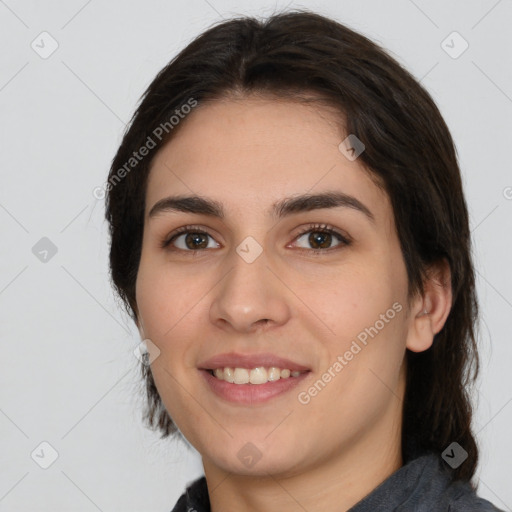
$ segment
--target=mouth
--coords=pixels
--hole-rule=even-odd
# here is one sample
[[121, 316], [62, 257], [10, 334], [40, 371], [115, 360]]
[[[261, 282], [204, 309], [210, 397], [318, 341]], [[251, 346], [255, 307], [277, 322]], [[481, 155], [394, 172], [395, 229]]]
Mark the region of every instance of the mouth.
[[313, 372], [310, 368], [286, 358], [269, 353], [251, 354], [240, 354], [232, 352], [217, 355], [200, 363], [198, 367], [209, 390], [218, 398], [231, 404], [254, 405], [266, 402], [275, 397], [284, 396], [305, 379]]
[[293, 371], [271, 367], [269, 373], [265, 367], [247, 368], [234, 368], [205, 369], [200, 370], [207, 388], [213, 396], [227, 404], [248, 407], [263, 406], [272, 400], [284, 399], [296, 400], [296, 396], [291, 398], [289, 393], [312, 374], [311, 370]]

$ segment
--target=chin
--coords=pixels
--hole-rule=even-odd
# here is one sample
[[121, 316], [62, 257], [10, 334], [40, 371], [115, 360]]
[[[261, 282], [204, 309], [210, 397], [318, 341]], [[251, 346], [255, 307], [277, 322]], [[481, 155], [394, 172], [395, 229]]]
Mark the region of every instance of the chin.
[[303, 460], [303, 451], [296, 449], [283, 450], [283, 445], [279, 443], [281, 448], [279, 450], [262, 447], [261, 444], [249, 442], [242, 443], [238, 448], [239, 443], [232, 443], [232, 445], [221, 453], [210, 453], [205, 457], [208, 461], [224, 471], [237, 475], [244, 476], [252, 476], [267, 477], [270, 475], [283, 478], [291, 476], [299, 472], [298, 467]]

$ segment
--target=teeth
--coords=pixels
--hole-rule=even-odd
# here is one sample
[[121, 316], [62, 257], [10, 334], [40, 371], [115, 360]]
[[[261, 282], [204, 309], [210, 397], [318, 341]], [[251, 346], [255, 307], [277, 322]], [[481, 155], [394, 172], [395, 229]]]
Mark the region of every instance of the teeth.
[[213, 371], [214, 376], [220, 380], [224, 380], [230, 383], [241, 384], [261, 384], [291, 377], [298, 377], [303, 372], [297, 371], [291, 371], [288, 369], [282, 369], [275, 367], [266, 368], [264, 367], [258, 367], [253, 369], [239, 368], [233, 368], [227, 367], [225, 368], [218, 368]]
[[234, 383], [234, 370], [230, 368], [225, 368], [224, 371], [220, 368], [215, 371], [220, 373], [220, 375], [216, 374], [217, 378], [223, 379], [230, 383]]
[[[248, 370], [240, 368], [235, 368], [234, 371], [234, 383], [237, 384], [245, 384], [249, 383], [250, 379], [250, 375], [248, 371]], [[253, 374], [254, 370], [253, 371], [252, 369], [251, 374]], [[257, 379], [257, 374], [256, 376], [256, 381]]]
[[268, 381], [274, 381], [279, 380], [282, 376], [283, 369], [282, 371], [278, 368], [272, 367], [268, 369], [267, 375]]

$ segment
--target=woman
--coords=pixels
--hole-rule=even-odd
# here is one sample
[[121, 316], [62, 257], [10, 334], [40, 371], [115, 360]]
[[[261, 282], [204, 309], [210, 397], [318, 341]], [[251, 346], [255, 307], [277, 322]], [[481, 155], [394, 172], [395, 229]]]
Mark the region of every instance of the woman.
[[149, 401], [145, 419], [163, 435], [183, 437], [201, 453], [205, 476], [189, 485], [173, 510], [335, 511], [398, 510], [480, 511], [499, 510], [477, 495], [472, 479], [478, 462], [478, 448], [471, 427], [472, 411], [468, 389], [478, 372], [474, 327], [478, 315], [467, 210], [454, 145], [447, 127], [431, 97], [408, 72], [373, 42], [340, 24], [308, 11], [281, 13], [261, 22], [249, 17], [225, 21], [204, 32], [165, 67], [147, 89], [113, 161], [107, 185], [107, 215], [111, 236], [110, 263], [113, 283], [136, 324], [148, 350], [141, 366]]

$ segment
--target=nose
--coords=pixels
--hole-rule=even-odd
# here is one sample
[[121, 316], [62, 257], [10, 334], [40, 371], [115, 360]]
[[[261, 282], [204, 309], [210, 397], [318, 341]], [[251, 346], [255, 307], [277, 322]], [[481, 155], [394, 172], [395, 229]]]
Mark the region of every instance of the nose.
[[286, 323], [290, 316], [290, 307], [287, 301], [290, 293], [283, 281], [278, 278], [275, 271], [269, 267], [264, 251], [255, 261], [249, 263], [235, 253], [231, 259], [231, 266], [218, 285], [212, 291], [213, 297], [210, 309], [210, 318], [211, 322], [222, 329], [248, 333], [262, 328], [269, 329]]

